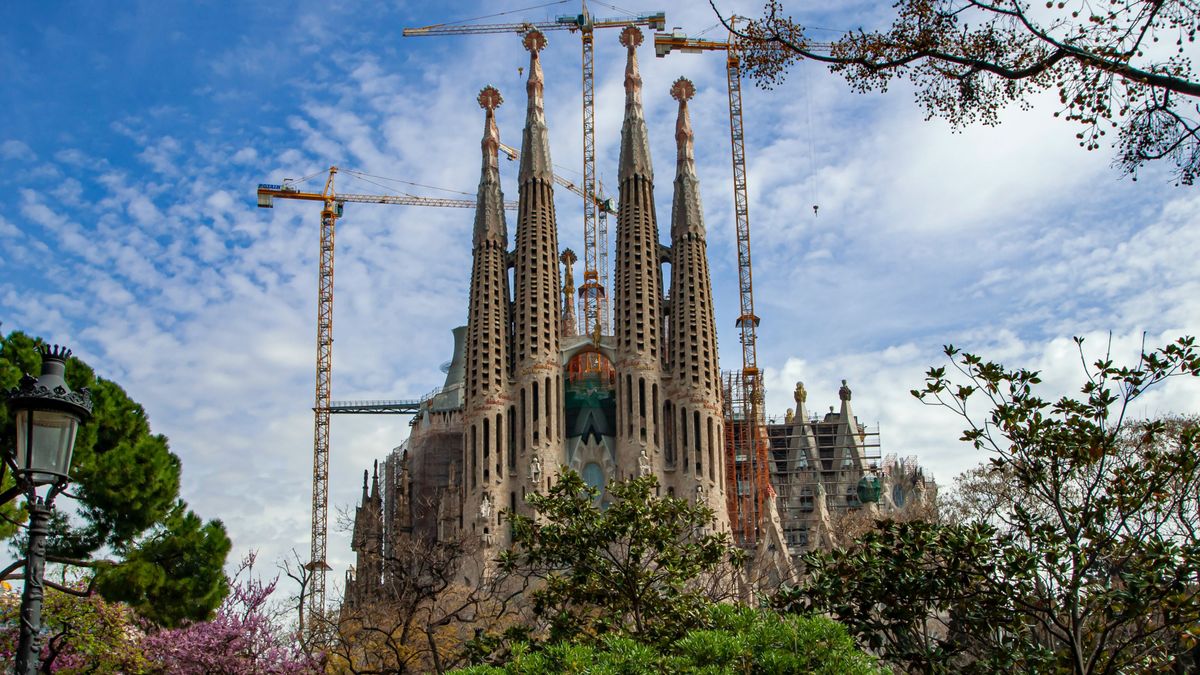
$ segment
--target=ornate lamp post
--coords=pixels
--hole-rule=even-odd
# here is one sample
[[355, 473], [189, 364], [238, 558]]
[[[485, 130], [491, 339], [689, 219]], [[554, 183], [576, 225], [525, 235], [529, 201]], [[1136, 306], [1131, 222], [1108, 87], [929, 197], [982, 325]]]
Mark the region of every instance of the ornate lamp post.
[[[92, 404], [88, 390], [71, 391], [64, 380], [65, 362], [72, 352], [64, 347], [42, 346], [42, 373], [37, 379], [27, 374], [17, 387], [7, 392], [10, 408], [14, 414], [16, 429], [15, 453], [3, 459], [13, 471], [18, 489], [26, 494], [29, 513], [29, 540], [21, 608], [20, 635], [14, 672], [18, 675], [35, 675], [39, 664], [45, 542], [54, 499], [64, 490], [70, 479], [68, 473], [79, 424], [91, 417]], [[45, 497], [38, 495], [38, 488], [50, 485]]]

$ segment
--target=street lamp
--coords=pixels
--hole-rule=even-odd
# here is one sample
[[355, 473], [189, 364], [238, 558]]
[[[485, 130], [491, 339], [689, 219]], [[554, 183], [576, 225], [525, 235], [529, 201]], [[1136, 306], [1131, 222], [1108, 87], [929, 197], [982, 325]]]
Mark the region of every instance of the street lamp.
[[[8, 401], [15, 418], [16, 434], [15, 452], [3, 458], [13, 472], [19, 490], [26, 495], [29, 514], [29, 540], [21, 608], [20, 631], [15, 673], [19, 675], [35, 675], [39, 664], [45, 542], [54, 500], [70, 480], [68, 473], [79, 424], [91, 417], [92, 403], [88, 390], [71, 391], [64, 378], [66, 359], [72, 354], [68, 348], [41, 346], [42, 370], [38, 379], [26, 374], [17, 387], [7, 392]], [[38, 487], [51, 486], [44, 498], [38, 494]]]

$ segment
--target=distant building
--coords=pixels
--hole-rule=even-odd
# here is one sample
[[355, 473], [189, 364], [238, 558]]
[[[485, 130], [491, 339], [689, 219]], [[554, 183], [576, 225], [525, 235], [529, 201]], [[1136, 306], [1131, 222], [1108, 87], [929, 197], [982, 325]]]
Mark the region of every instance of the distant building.
[[767, 427], [772, 457], [772, 484], [776, 492], [778, 513], [788, 550], [793, 556], [817, 548], [830, 548], [839, 534], [839, 518], [849, 512], [866, 509], [880, 517], [895, 516], [908, 509], [930, 504], [936, 495], [936, 486], [911, 457], [898, 461], [892, 455], [881, 461], [878, 429], [872, 429], [860, 423], [851, 406], [852, 392], [844, 379], [839, 390], [840, 410], [831, 406], [825, 415], [811, 415], [807, 407], [807, 391], [802, 383], [797, 383], [794, 395], [796, 406], [783, 421], [771, 421]]

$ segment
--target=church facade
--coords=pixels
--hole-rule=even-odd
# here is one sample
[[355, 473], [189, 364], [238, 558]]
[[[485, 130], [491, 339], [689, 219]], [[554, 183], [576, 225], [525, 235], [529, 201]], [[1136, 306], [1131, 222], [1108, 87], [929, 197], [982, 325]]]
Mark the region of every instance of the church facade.
[[[619, 163], [619, 203], [614, 258], [613, 335], [602, 335], [595, 325], [573, 334], [573, 321], [564, 320], [553, 180], [540, 56], [546, 38], [534, 30], [523, 41], [529, 53], [525, 124], [522, 132], [516, 229], [510, 241], [499, 177], [499, 134], [493, 111], [502, 103], [499, 91], [487, 86], [477, 98], [484, 111], [481, 173], [475, 214], [466, 326], [454, 329], [454, 353], [443, 388], [423, 404], [402, 452], [394, 452], [364, 485], [363, 505], [358, 508], [353, 545], [359, 560], [345, 582], [347, 601], [367, 596], [377, 581], [377, 558], [402, 536], [475, 540], [486, 554], [508, 548], [510, 538], [503, 511], [526, 512], [525, 494], [548, 489], [564, 465], [576, 471], [606, 499], [605, 486], [612, 480], [654, 474], [663, 493], [706, 504], [715, 512], [717, 530], [728, 530], [722, 397], [705, 230], [694, 158], [694, 139], [687, 105], [696, 90], [682, 78], [670, 88], [679, 105], [675, 133], [677, 147], [669, 246], [661, 245], [654, 199], [654, 181], [637, 56], [643, 33], [631, 25], [619, 37], [626, 50], [625, 107]], [[670, 262], [670, 278], [664, 281], [663, 264]]]
[[[518, 212], [512, 238], [505, 215], [498, 160], [500, 140], [494, 112], [502, 102], [500, 91], [486, 86], [477, 99], [484, 112], [481, 171], [474, 222], [466, 325], [453, 329], [453, 353], [443, 387], [423, 402], [406, 441], [364, 478], [362, 500], [356, 511], [352, 543], [357, 562], [346, 576], [345, 605], [367, 602], [381, 586], [385, 557], [407, 537], [446, 541], [455, 538], [477, 543], [486, 561], [511, 544], [504, 511], [528, 514], [525, 495], [550, 488], [564, 465], [575, 471], [605, 499], [609, 481], [654, 474], [663, 495], [682, 497], [712, 508], [717, 531], [730, 531], [728, 490], [744, 488], [728, 477], [723, 385], [718, 360], [707, 243], [688, 105], [695, 88], [682, 77], [670, 87], [679, 109], [675, 126], [676, 161], [668, 245], [662, 244], [654, 202], [654, 181], [637, 56], [643, 34], [631, 25], [619, 37], [626, 51], [624, 116], [619, 159], [619, 208], [615, 242], [612, 335], [602, 334], [599, 326], [576, 325], [569, 307], [572, 253], [559, 251], [541, 55], [546, 39], [535, 30], [524, 38], [529, 60], [518, 182]], [[777, 582], [792, 577], [791, 559], [813, 548], [833, 546], [837, 514], [858, 508], [887, 515], [932, 497], [915, 462], [880, 462], [877, 435], [859, 423], [850, 406], [851, 391], [843, 380], [840, 410], [821, 417], [808, 414], [804, 385], [797, 384], [795, 413], [765, 426], [771, 449], [771, 494], [758, 532], [755, 557]], [[468, 580], [484, 572], [465, 569]]]

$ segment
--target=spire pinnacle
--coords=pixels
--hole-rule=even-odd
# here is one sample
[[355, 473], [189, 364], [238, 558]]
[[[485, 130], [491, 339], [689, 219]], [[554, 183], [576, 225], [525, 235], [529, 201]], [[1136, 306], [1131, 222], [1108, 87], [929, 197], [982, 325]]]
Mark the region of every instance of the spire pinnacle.
[[479, 104], [485, 111], [485, 128], [482, 143], [485, 168], [498, 168], [498, 159], [499, 137], [498, 129], [495, 119], [494, 111], [504, 102], [500, 93], [495, 87], [488, 85], [481, 90], [477, 98]]
[[362, 501], [364, 505], [365, 505], [369, 498], [368, 487], [368, 478], [369, 470], [364, 469], [363, 485], [362, 490]]
[[375, 460], [372, 474], [370, 495], [371, 499], [377, 499], [379, 495], [378, 465], [378, 460]]
[[695, 96], [695, 85], [689, 80], [680, 76], [671, 86], [670, 93], [679, 103], [675, 136], [677, 144], [677, 160], [675, 186], [672, 207], [672, 218], [671, 233], [673, 239], [689, 236], [697, 236], [703, 239], [705, 235], [701, 202], [694, 158], [694, 136], [687, 102]]
[[503, 209], [503, 198], [500, 188], [498, 162], [499, 134], [494, 112], [504, 101], [500, 93], [495, 87], [489, 85], [483, 88], [477, 97], [477, 102], [485, 111], [485, 128], [481, 144], [483, 158], [480, 182], [477, 197], [473, 245], [478, 245], [481, 241], [490, 240], [503, 245], [507, 238]]
[[544, 80], [539, 53], [548, 44], [545, 35], [537, 30], [531, 30], [523, 38], [522, 44], [530, 54], [529, 74], [526, 87], [528, 98], [526, 123], [524, 129], [518, 182], [523, 183], [531, 179], [539, 179], [549, 183], [553, 181], [553, 175], [544, 110]]
[[625, 74], [625, 111], [622, 132], [622, 142], [619, 169], [619, 180], [623, 181], [638, 174], [651, 181], [654, 179], [649, 152], [649, 146], [642, 104], [642, 83], [635, 49], [645, 40], [641, 30], [632, 24], [620, 31], [620, 43], [627, 48], [627, 58]]
[[695, 96], [695, 85], [688, 79], [681, 77], [674, 82], [671, 88], [671, 94], [679, 103], [679, 108], [676, 126], [677, 156], [680, 172], [685, 170], [694, 174], [694, 136], [691, 125], [687, 102]]
[[640, 105], [641, 99], [641, 93], [642, 81], [636, 55], [636, 48], [642, 44], [644, 37], [640, 29], [633, 25], [629, 25], [620, 32], [619, 43], [627, 48], [627, 59], [625, 75], [625, 86], [627, 98], [635, 98]]
[[535, 29], [527, 33], [523, 39], [523, 45], [530, 54], [529, 76], [527, 82], [527, 91], [529, 99], [529, 109], [531, 113], [536, 110], [539, 115], [544, 115], [543, 95], [544, 87], [544, 79], [540, 61], [539, 52], [545, 48], [547, 43], [546, 37], [542, 32]]

